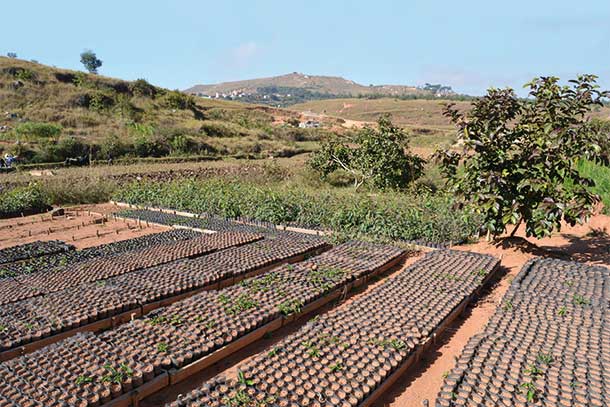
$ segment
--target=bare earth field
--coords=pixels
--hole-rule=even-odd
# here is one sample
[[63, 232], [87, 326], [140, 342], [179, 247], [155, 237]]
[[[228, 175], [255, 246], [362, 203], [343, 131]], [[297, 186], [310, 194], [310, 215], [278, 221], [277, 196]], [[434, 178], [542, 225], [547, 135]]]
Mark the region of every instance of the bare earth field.
[[107, 219], [102, 214], [109, 214], [115, 207], [111, 205], [96, 205], [92, 206], [73, 207], [66, 210], [64, 216], [53, 216], [49, 214], [35, 215], [12, 219], [0, 220], [0, 249], [36, 241], [61, 240], [73, 245], [78, 249], [82, 249], [95, 246], [161, 232], [170, 228], [155, 225], [139, 224], [135, 221], [128, 221]]

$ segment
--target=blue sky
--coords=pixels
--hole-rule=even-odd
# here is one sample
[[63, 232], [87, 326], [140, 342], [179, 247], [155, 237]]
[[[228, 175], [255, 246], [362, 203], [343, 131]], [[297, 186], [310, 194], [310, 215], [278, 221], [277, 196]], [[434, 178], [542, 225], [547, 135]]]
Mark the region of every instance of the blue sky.
[[311, 74], [343, 76], [363, 84], [422, 84], [426, 82], [447, 84], [464, 93], [481, 94], [490, 86], [519, 88], [536, 75], [554, 75], [566, 78], [582, 73], [597, 73], [604, 88], [610, 88], [610, 1], [518, 0], [505, 1], [461, 0], [414, 1], [366, 0], [283, 0], [217, 1], [105, 0], [100, 2], [29, 0], [3, 2], [0, 29], [0, 54], [13, 51], [21, 58], [66, 68], [81, 69], [79, 54], [85, 48], [93, 49], [104, 62], [100, 74], [127, 79], [144, 78], [160, 86], [182, 89], [198, 83], [209, 83], [283, 74], [296, 71]]

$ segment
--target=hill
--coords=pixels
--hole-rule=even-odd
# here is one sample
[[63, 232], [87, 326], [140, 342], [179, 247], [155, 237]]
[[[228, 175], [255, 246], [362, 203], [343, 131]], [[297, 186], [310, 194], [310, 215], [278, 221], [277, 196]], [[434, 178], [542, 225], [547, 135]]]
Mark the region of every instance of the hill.
[[75, 71], [54, 68], [40, 64], [11, 58], [0, 57], [0, 152], [10, 150], [20, 155], [26, 162], [58, 161], [70, 156], [93, 152], [94, 158], [129, 156], [155, 156], [205, 154], [220, 155], [250, 154], [265, 155], [284, 155], [310, 149], [325, 130], [295, 128], [285, 123], [298, 121], [300, 117], [296, 112], [262, 106], [256, 106], [233, 102], [198, 98], [152, 85], [142, 79], [133, 82]]
[[427, 84], [420, 88], [412, 86], [396, 85], [372, 85], [366, 86], [341, 77], [308, 75], [295, 72], [286, 75], [208, 85], [197, 85], [185, 90], [186, 93], [214, 98], [245, 101], [243, 102], [274, 104], [284, 106], [306, 101], [342, 97], [382, 96], [401, 97], [407, 96], [414, 97], [433, 97], [437, 95], [449, 95], [454, 93], [449, 86]]
[[[455, 103], [459, 109], [469, 109], [471, 101], [448, 100], [440, 98], [436, 100], [417, 99], [411, 100], [404, 100], [396, 98], [380, 98], [376, 99], [356, 98], [333, 99], [312, 101], [290, 106], [296, 113], [309, 117], [316, 117], [320, 120], [347, 120], [349, 124], [360, 126], [375, 122], [382, 114], [390, 114], [394, 123], [409, 130], [413, 136], [413, 145], [420, 147], [432, 147], [438, 144], [447, 146], [452, 144], [455, 140], [455, 127], [447, 117], [443, 116], [443, 104], [448, 102]], [[604, 120], [610, 120], [610, 106], [595, 107], [591, 116]]]

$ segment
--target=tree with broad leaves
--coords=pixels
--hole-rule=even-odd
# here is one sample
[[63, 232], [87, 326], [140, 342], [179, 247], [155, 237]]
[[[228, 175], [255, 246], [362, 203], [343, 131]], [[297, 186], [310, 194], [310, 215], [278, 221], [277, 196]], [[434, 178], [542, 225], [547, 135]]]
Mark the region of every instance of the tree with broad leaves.
[[513, 236], [521, 224], [525, 222], [527, 236], [541, 237], [548, 236], [555, 230], [560, 230], [562, 221], [572, 224], [587, 222], [600, 198], [591, 192], [594, 181], [580, 175], [576, 167], [578, 160], [595, 158], [599, 151], [595, 126], [591, 125], [588, 114], [595, 105], [599, 105], [610, 93], [600, 91], [594, 75], [581, 75], [568, 86], [561, 86], [557, 77], [539, 77], [525, 85], [531, 98], [519, 99], [512, 89], [490, 89], [486, 95], [474, 102], [469, 112], [459, 112], [452, 103], [447, 105], [444, 113], [458, 126], [458, 136], [464, 144], [464, 152], [437, 151], [436, 156], [439, 160], [452, 188], [462, 204], [468, 204], [484, 216], [484, 227], [489, 234], [497, 236], [505, 232], [509, 225], [514, 225]]
[[341, 139], [333, 139], [323, 144], [320, 150], [313, 154], [309, 164], [312, 169], [320, 174], [322, 179], [340, 169], [352, 176], [356, 189], [365, 184], [375, 188], [402, 188], [422, 175], [424, 160], [408, 152], [408, 135], [403, 129], [393, 125], [389, 116], [381, 116], [378, 121], [378, 128], [366, 127], [362, 129], [352, 137]]
[[89, 50], [84, 50], [80, 55], [81, 59], [80, 60], [83, 65], [89, 73], [97, 74], [98, 68], [102, 66], [102, 60], [98, 59], [96, 55], [93, 51]]

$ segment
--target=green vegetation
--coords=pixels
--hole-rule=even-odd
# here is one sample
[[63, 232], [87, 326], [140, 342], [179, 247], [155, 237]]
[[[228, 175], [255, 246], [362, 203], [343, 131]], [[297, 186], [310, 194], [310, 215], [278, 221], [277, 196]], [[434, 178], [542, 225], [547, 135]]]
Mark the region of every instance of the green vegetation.
[[319, 188], [308, 190], [298, 183], [291, 185], [287, 183], [260, 185], [253, 183], [212, 179], [204, 181], [187, 181], [163, 183], [132, 183], [120, 189], [114, 196], [116, 200], [137, 204], [179, 209], [200, 213], [204, 212], [231, 218], [241, 216], [279, 224], [292, 222], [311, 227], [330, 229], [347, 236], [368, 237], [383, 240], [405, 240], [424, 239], [435, 242], [452, 241], [463, 241], [477, 232], [480, 224], [479, 218], [466, 210], [453, 208], [453, 200], [450, 195], [425, 192], [386, 192], [375, 194], [360, 193], [351, 189]]
[[323, 143], [321, 149], [313, 154], [309, 163], [311, 168], [318, 172], [322, 179], [326, 179], [329, 175], [339, 170], [346, 172], [352, 178], [356, 188], [366, 185], [377, 188], [403, 188], [422, 175], [424, 160], [408, 152], [408, 134], [400, 128], [393, 125], [389, 117], [385, 116], [378, 119], [378, 130], [370, 127], [366, 127], [358, 132], [349, 140], [341, 141], [336, 139]]
[[87, 70], [90, 73], [96, 74], [98, 69], [102, 66], [102, 61], [98, 59], [96, 55], [93, 51], [89, 50], [84, 50], [80, 55], [80, 60], [83, 65]]
[[524, 221], [527, 235], [540, 238], [549, 235], [555, 230], [560, 230], [562, 221], [571, 225], [586, 221], [592, 213], [598, 197], [589, 190], [594, 181], [582, 175], [576, 167], [580, 158], [595, 157], [600, 148], [593, 142], [597, 139], [594, 127], [587, 118], [593, 106], [602, 105], [601, 100], [610, 92], [600, 92], [595, 84], [596, 76], [584, 75], [571, 82], [572, 86], [559, 86], [559, 78], [551, 77], [538, 78], [527, 84], [532, 100], [519, 99], [512, 89], [490, 89], [486, 96], [474, 102], [470, 112], [464, 113], [449, 104], [445, 113], [457, 125], [460, 138], [464, 143], [466, 151], [462, 154], [447, 150], [437, 154], [450, 181], [450, 185], [460, 201], [471, 206], [484, 216], [484, 227], [490, 234], [497, 236], [505, 232], [508, 225], [515, 225], [512, 236]]
[[57, 155], [55, 146], [64, 140], [74, 140], [84, 146], [95, 160], [117, 159], [125, 157], [150, 157], [210, 155], [220, 156], [290, 156], [316, 149], [318, 140], [326, 137], [328, 131], [323, 129], [300, 129], [294, 127], [294, 122], [299, 122], [299, 115], [295, 112], [267, 107], [198, 98], [186, 94], [157, 87], [142, 79], [131, 82], [80, 72], [58, 69], [25, 61], [0, 57], [0, 98], [3, 102], [3, 112], [10, 113], [1, 123], [9, 128], [0, 134], [0, 154], [9, 151], [19, 156], [19, 164], [55, 161], [60, 162], [75, 155]]
[[604, 206], [603, 210], [605, 214], [610, 214], [610, 166], [599, 164], [589, 160], [579, 160], [577, 168], [582, 177], [588, 178], [594, 180], [595, 185], [591, 187], [591, 191], [599, 195]]
[[46, 210], [49, 206], [49, 202], [48, 198], [43, 192], [39, 184], [31, 184], [27, 186], [19, 187], [6, 190], [0, 189], [0, 218], [12, 216], [17, 216], [22, 213], [40, 212]]

